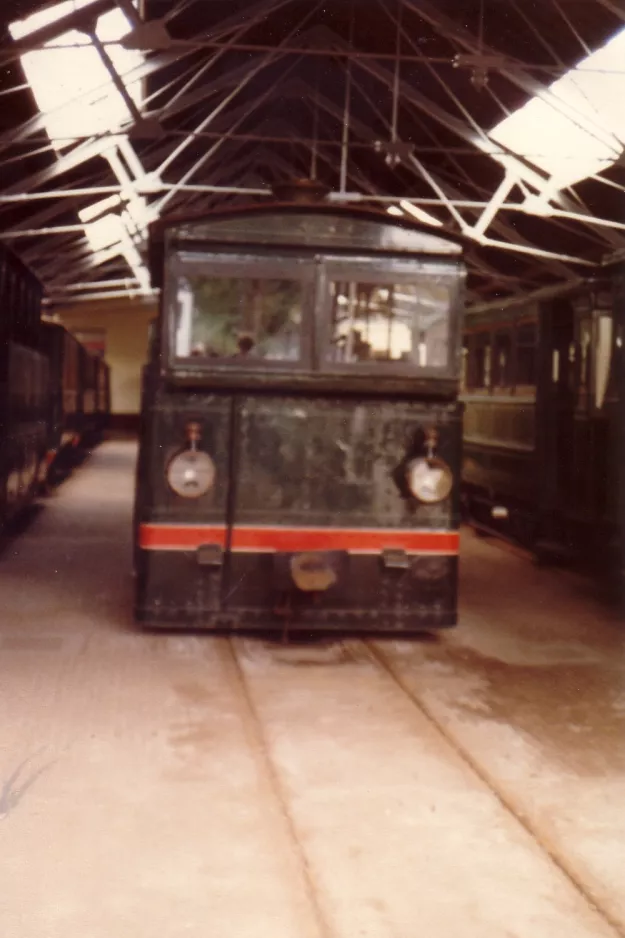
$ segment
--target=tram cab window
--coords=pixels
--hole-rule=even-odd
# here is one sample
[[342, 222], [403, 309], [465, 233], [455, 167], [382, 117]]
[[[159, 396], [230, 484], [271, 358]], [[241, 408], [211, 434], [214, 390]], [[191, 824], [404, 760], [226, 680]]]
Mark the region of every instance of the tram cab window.
[[174, 346], [176, 358], [216, 359], [237, 364], [247, 361], [297, 362], [301, 356], [302, 334], [302, 318], [305, 284], [299, 280], [216, 276], [197, 274], [179, 278], [177, 285]]
[[432, 282], [387, 284], [350, 280], [330, 282], [331, 306], [329, 344], [325, 360], [331, 365], [354, 365], [360, 363], [402, 363], [411, 365], [418, 369], [446, 369], [449, 363], [450, 333], [449, 323], [450, 299], [448, 287]]

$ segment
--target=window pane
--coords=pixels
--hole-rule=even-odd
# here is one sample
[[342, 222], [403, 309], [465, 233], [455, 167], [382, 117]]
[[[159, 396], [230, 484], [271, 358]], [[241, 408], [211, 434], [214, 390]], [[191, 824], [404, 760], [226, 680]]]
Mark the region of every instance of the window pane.
[[469, 379], [469, 371], [470, 349], [466, 344], [462, 349], [461, 360], [460, 389], [461, 393], [465, 393], [470, 386]]
[[613, 322], [611, 314], [598, 315], [596, 326], [594, 373], [595, 405], [598, 409], [602, 408], [606, 395], [610, 374], [613, 340]]
[[592, 340], [592, 318], [589, 316], [580, 320], [578, 324], [579, 361], [578, 382], [578, 408], [584, 409], [588, 406], [591, 377], [590, 373]]
[[301, 352], [301, 332], [304, 284], [298, 281], [275, 279], [245, 279], [238, 277], [213, 277], [197, 275], [178, 280], [175, 349], [176, 357], [195, 357], [211, 359], [264, 360], [292, 362], [299, 360]]
[[490, 334], [485, 333], [476, 335], [472, 338], [471, 342], [467, 375], [469, 389], [475, 390], [486, 389], [490, 387], [491, 383], [491, 357]]
[[494, 353], [492, 366], [493, 376], [493, 387], [498, 388], [506, 388], [511, 386], [512, 382], [512, 336], [510, 332], [501, 332], [495, 334], [494, 341]]
[[536, 326], [533, 324], [524, 324], [517, 327], [517, 367], [516, 384], [519, 385], [531, 386], [536, 384], [536, 379], [537, 365], [536, 361], [537, 351], [537, 341]]
[[349, 365], [364, 362], [406, 362], [421, 368], [446, 368], [449, 360], [449, 316], [450, 298], [448, 287], [432, 282], [413, 284], [382, 285], [370, 282], [336, 281], [330, 284], [331, 296], [331, 325], [330, 344], [326, 359], [329, 363]]

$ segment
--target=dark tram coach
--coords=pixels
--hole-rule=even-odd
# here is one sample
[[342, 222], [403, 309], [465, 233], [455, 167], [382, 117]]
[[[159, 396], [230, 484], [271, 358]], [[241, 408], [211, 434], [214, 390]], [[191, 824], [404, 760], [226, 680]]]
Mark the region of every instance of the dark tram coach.
[[162, 220], [151, 231], [151, 274], [162, 295], [159, 321], [152, 335], [150, 359], [144, 371], [142, 421], [135, 512], [136, 618], [147, 627], [274, 629], [297, 632], [414, 632], [456, 624], [461, 416], [457, 396], [465, 268], [459, 243], [379, 212], [292, 200], [218, 212], [206, 217]]
[[[85, 449], [98, 441], [107, 424], [110, 405], [108, 390], [110, 369], [106, 363], [91, 358], [87, 349], [59, 323], [42, 321], [43, 287], [36, 276], [17, 255], [0, 241], [0, 549], [7, 543], [7, 535], [15, 532], [35, 500], [85, 454]], [[101, 388], [95, 422], [95, 434], [90, 432], [90, 418], [83, 403], [89, 394], [91, 374], [97, 372]]]
[[623, 537], [625, 514], [625, 409], [623, 347], [625, 336], [625, 276], [621, 266], [603, 270], [592, 280], [547, 296], [520, 298], [474, 310], [465, 321], [463, 399], [465, 403], [463, 485], [462, 498], [467, 517], [479, 531], [502, 535], [532, 549], [540, 560], [572, 563], [621, 577], [624, 566]]

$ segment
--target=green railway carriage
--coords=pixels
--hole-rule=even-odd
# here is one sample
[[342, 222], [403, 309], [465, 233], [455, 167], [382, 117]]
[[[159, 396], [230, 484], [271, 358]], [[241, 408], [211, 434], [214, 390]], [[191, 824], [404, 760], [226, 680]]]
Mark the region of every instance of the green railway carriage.
[[465, 404], [463, 478], [463, 503], [467, 516], [479, 530], [501, 534], [532, 548], [541, 559], [562, 559], [593, 563], [603, 569], [621, 570], [623, 558], [623, 514], [625, 510], [623, 356], [625, 317], [625, 278], [621, 267], [614, 267], [593, 280], [532, 302], [522, 298], [466, 316], [462, 398]]

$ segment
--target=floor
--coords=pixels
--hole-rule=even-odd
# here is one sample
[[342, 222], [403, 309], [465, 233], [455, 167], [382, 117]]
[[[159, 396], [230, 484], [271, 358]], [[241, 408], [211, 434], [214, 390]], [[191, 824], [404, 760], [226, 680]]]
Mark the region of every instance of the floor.
[[130, 442], [107, 442], [47, 501], [25, 533], [0, 558], [0, 927], [10, 938], [199, 938], [229, 936], [240, 938], [583, 938], [625, 935], [625, 632], [615, 612], [594, 598], [588, 584], [568, 574], [532, 566], [524, 557], [467, 533], [463, 543], [461, 627], [430, 640], [365, 643], [350, 640], [316, 648], [279, 646], [249, 639], [139, 633], [131, 621], [131, 512], [134, 448]]

